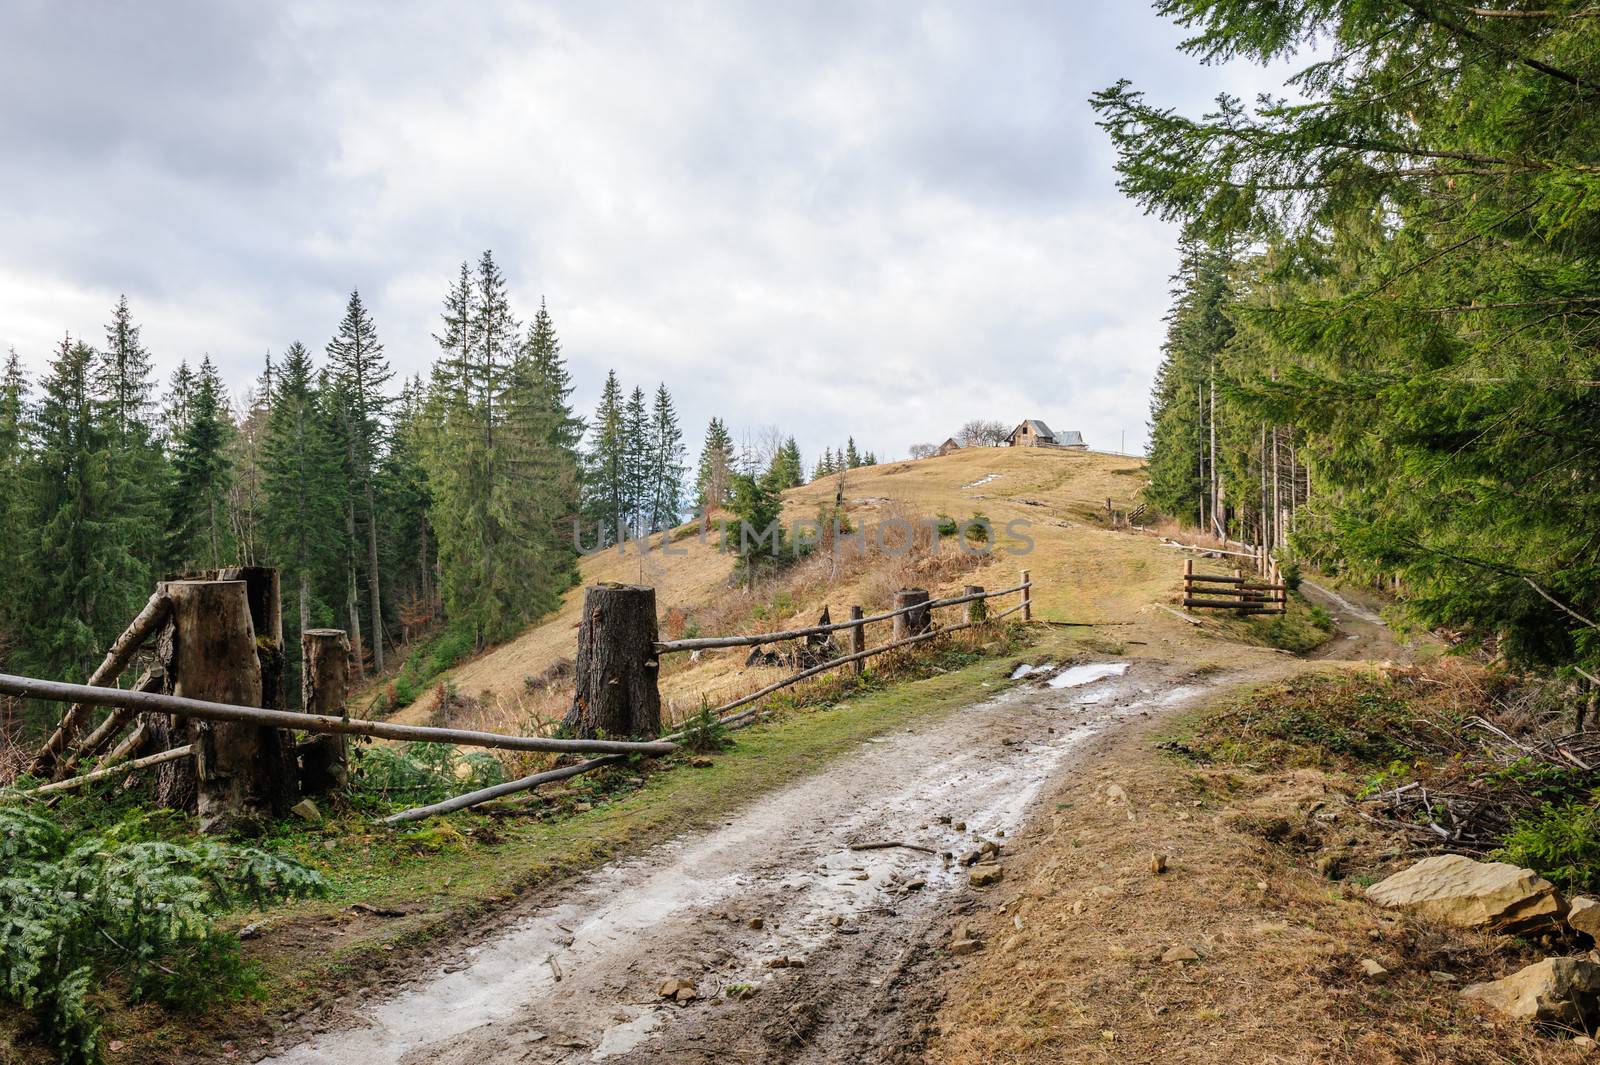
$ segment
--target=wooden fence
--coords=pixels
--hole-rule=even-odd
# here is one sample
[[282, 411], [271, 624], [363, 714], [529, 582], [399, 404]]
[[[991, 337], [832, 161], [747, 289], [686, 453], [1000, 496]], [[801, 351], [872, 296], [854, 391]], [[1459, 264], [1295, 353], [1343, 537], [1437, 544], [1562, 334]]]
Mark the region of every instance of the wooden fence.
[[[350, 645], [340, 630], [310, 630], [302, 635], [303, 703], [310, 713], [282, 709], [282, 645], [276, 571], [257, 567], [206, 575], [206, 579], [164, 582], [85, 685], [0, 674], [0, 694], [68, 703], [60, 723], [36, 756], [29, 772], [55, 778], [35, 793], [50, 794], [147, 767], [167, 776], [157, 791], [171, 804], [198, 805], [205, 831], [224, 831], [244, 821], [282, 812], [301, 794], [327, 790], [346, 781], [344, 737], [348, 735], [597, 757], [386, 817], [391, 824], [461, 809], [638, 756], [676, 752], [689, 729], [652, 740], [616, 740], [606, 736], [652, 736], [661, 732], [657, 680], [661, 655], [805, 641], [803, 669], [705, 712], [725, 728], [753, 722], [763, 698], [818, 674], [847, 667], [859, 673], [869, 658], [1020, 613], [1023, 622], [1031, 621], [1031, 580], [1024, 570], [1018, 584], [993, 592], [969, 585], [961, 595], [934, 600], [921, 588], [897, 592], [894, 609], [869, 616], [853, 605], [849, 619], [796, 629], [745, 635], [657, 640], [654, 588], [600, 584], [587, 589], [579, 640], [573, 707], [563, 725], [573, 738], [510, 735], [351, 718], [345, 712]], [[141, 647], [156, 642], [159, 662], [127, 690], [115, 686]], [[894, 625], [892, 640], [867, 648], [866, 625], [888, 621]], [[92, 706], [113, 708], [101, 725], [81, 736]], [[937, 626], [933, 610], [963, 606], [960, 621]], [[991, 615], [987, 601], [1014, 593], [1019, 602]], [[78, 763], [98, 756], [98, 769], [72, 776]], [[837, 654], [834, 633], [848, 633], [849, 652]]]
[[1269, 559], [1264, 565], [1265, 574], [1262, 580], [1254, 580], [1237, 571], [1231, 576], [1195, 574], [1193, 559], [1186, 559], [1184, 573], [1183, 605], [1188, 608], [1211, 609], [1225, 609], [1247, 614], [1280, 614], [1286, 611], [1287, 587], [1279, 578], [1276, 564]]

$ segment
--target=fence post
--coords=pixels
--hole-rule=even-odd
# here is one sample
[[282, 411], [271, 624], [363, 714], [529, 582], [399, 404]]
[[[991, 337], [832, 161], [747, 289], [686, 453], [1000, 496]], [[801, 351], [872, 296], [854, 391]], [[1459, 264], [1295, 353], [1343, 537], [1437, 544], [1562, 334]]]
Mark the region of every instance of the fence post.
[[1031, 586], [1029, 570], [1022, 570], [1020, 582], [1023, 586], [1021, 590], [1021, 609], [1022, 621], [1026, 623], [1031, 621]]
[[[172, 605], [173, 641], [171, 688], [173, 695], [245, 706], [260, 706], [263, 692], [261, 667], [246, 585], [242, 580], [180, 580], [164, 584]], [[277, 782], [270, 779], [277, 742], [276, 730], [246, 723], [195, 720], [188, 725], [195, 751], [196, 804], [202, 828], [207, 834], [248, 828], [269, 814]]]
[[[346, 716], [351, 647], [346, 633], [338, 629], [308, 629], [301, 634], [302, 660], [304, 664], [302, 679], [302, 701], [304, 712]], [[323, 734], [311, 738], [300, 747], [301, 787], [305, 794], [318, 794], [344, 787], [348, 780], [348, 739], [343, 734]]]
[[[981, 623], [987, 619], [986, 599], [975, 599], [965, 604], [964, 615], [964, 622], [970, 624]], [[983, 594], [983, 586], [972, 585], [967, 585], [964, 591], [965, 595]]]
[[655, 588], [646, 586], [603, 583], [587, 587], [574, 666], [575, 688], [573, 703], [563, 723], [569, 735], [584, 738], [656, 737], [661, 730], [661, 705], [657, 682], [659, 667], [654, 646], [658, 639]]
[[[913, 609], [905, 613], [897, 614], [893, 620], [893, 634], [895, 641], [926, 632], [929, 627], [931, 619], [931, 610], [923, 605], [920, 609]], [[927, 603], [930, 598], [928, 591], [923, 589], [902, 589], [895, 594], [894, 609], [898, 610]]]
[[1183, 596], [1186, 601], [1193, 597], [1193, 582], [1194, 562], [1192, 558], [1186, 558], [1184, 565], [1184, 575]]
[[[851, 605], [849, 619], [855, 623], [850, 630], [850, 654], [858, 654], [866, 650], [864, 625], [860, 622], [864, 615], [863, 608], [859, 605]], [[853, 673], [859, 677], [865, 669], [865, 659], [856, 659], [851, 665]]]

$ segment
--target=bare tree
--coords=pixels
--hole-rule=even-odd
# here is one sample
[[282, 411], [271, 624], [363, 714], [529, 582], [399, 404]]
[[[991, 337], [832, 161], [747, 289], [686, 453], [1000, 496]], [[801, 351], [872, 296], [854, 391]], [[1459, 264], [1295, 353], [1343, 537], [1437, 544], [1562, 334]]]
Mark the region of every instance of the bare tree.
[[911, 445], [910, 450], [910, 456], [913, 460], [931, 457], [937, 454], [938, 448], [934, 445], [927, 443], [919, 443]]
[[1004, 443], [1010, 432], [1010, 428], [1004, 423], [995, 420], [975, 419], [964, 424], [956, 437], [963, 446], [998, 446]]

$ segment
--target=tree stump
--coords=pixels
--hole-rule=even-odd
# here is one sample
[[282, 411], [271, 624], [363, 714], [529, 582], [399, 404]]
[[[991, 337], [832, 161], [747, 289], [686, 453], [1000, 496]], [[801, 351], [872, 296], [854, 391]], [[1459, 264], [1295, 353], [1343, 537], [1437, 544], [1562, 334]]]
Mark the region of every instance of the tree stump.
[[661, 729], [660, 698], [657, 683], [659, 667], [654, 646], [658, 638], [655, 590], [651, 587], [603, 583], [587, 588], [574, 667], [576, 693], [563, 725], [568, 734], [584, 738], [656, 737]]
[[[173, 608], [171, 691], [174, 695], [237, 705], [260, 707], [262, 699], [262, 677], [245, 581], [175, 581], [164, 584]], [[271, 813], [273, 796], [279, 784], [271, 776], [279, 767], [277, 730], [253, 724], [191, 720], [187, 723], [190, 740], [195, 746], [196, 807], [204, 833], [256, 830]]]
[[[336, 629], [309, 629], [301, 634], [302, 659], [304, 663], [302, 678], [302, 696], [305, 712], [345, 716], [351, 648], [345, 631]], [[348, 742], [346, 736], [339, 734], [322, 734], [305, 741], [299, 748], [301, 789], [306, 794], [319, 794], [342, 788], [348, 783]]]
[[[280, 579], [276, 567], [240, 566], [221, 569], [217, 579], [244, 581], [262, 677], [262, 707], [287, 710], [285, 683], [287, 656], [283, 643]], [[264, 777], [271, 785], [269, 797], [273, 815], [281, 817], [287, 815], [300, 796], [294, 735], [290, 729], [273, 729], [271, 742], [263, 747]]]
[[[964, 604], [964, 622], [969, 623], [981, 623], [987, 619], [987, 601], [983, 599], [975, 599]], [[964, 591], [966, 595], [982, 594], [984, 590], [982, 586], [972, 585], [967, 585]]]
[[[920, 608], [896, 615], [893, 621], [893, 639], [900, 640], [926, 632], [931, 624], [931, 609], [923, 604]], [[895, 594], [894, 609], [898, 610], [927, 603], [930, 598], [928, 591], [923, 589], [902, 589]]]

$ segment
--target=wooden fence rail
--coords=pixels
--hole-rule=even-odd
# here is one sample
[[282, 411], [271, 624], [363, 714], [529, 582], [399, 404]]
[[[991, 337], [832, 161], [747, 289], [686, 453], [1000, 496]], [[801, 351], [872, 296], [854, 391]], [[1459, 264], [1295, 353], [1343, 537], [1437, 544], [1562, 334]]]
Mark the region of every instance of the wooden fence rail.
[[1237, 574], [1232, 576], [1195, 574], [1192, 560], [1188, 558], [1185, 562], [1183, 594], [1183, 605], [1190, 608], [1231, 610], [1247, 614], [1283, 614], [1287, 604], [1287, 586], [1277, 580], [1276, 566], [1269, 561], [1266, 565], [1266, 576], [1260, 580]]

